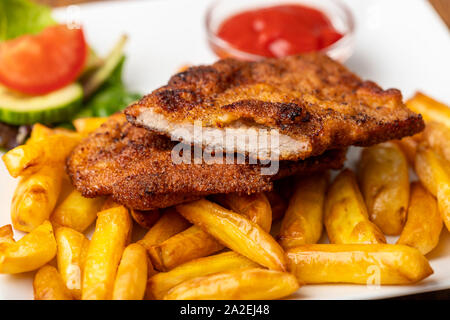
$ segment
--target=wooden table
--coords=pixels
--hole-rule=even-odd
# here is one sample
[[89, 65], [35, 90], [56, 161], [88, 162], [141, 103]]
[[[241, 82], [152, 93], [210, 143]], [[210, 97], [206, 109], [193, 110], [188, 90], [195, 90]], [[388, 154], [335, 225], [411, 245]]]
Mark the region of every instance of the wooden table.
[[[408, 299], [423, 300], [421, 299], [425, 299], [450, 300], [450, 290], [442, 290], [438, 291], [432, 292], [396, 298], [401, 300]], [[450, 29], [450, 0], [429, 0], [429, 1], [445, 22]], [[101, 0], [36, 0], [38, 2], [57, 7], [58, 6], [66, 6], [66, 5], [83, 3], [97, 1], [103, 1]]]

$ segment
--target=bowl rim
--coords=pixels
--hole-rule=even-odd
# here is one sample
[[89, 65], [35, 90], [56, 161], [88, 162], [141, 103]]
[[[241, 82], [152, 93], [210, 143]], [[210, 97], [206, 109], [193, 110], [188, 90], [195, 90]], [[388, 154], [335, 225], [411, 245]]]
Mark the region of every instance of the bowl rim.
[[[227, 41], [217, 36], [211, 27], [211, 19], [212, 13], [218, 5], [227, 0], [214, 0], [208, 7], [206, 11], [204, 20], [206, 29], [207, 39], [211, 45], [217, 46], [217, 47], [226, 51], [232, 57], [238, 57], [245, 60], [257, 60], [266, 59], [270, 57], [255, 54], [240, 50], [234, 47]], [[355, 21], [353, 13], [347, 5], [340, 0], [326, 0], [334, 3], [344, 14], [344, 21], [348, 29], [339, 40], [326, 47], [314, 52], [318, 52], [327, 53], [345, 46], [352, 40], [355, 30]], [[297, 1], [287, 0], [283, 0], [279, 2], [279, 4], [288, 3], [294, 3]]]

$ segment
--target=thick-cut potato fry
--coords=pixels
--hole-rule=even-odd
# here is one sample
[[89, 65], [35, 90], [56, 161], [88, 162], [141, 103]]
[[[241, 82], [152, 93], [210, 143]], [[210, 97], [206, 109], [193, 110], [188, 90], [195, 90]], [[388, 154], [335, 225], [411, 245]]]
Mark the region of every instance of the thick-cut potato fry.
[[400, 140], [395, 140], [395, 142], [400, 148], [404, 154], [409, 164], [413, 166], [415, 161], [416, 152], [418, 145], [421, 142], [419, 141], [413, 137], [405, 137]]
[[315, 243], [320, 239], [322, 232], [323, 220], [324, 200], [329, 178], [328, 173], [321, 173], [306, 177], [300, 177], [295, 187], [294, 192], [290, 199], [289, 206], [282, 221], [279, 237], [279, 241], [284, 249], [302, 244], [308, 244]]
[[201, 199], [187, 204], [183, 204], [176, 207], [178, 212], [188, 220], [201, 228], [229, 248], [270, 269], [285, 271], [286, 267], [286, 262], [283, 250], [275, 240], [257, 224], [251, 221], [246, 217], [224, 208], [205, 199]]
[[426, 122], [433, 121], [442, 123], [448, 127], [450, 127], [450, 108], [444, 104], [435, 100], [428, 96], [418, 91], [413, 97], [406, 102], [406, 106], [413, 111], [417, 113], [420, 113]]
[[287, 202], [277, 191], [273, 190], [265, 193], [266, 196], [271, 206], [272, 212], [272, 221], [277, 221], [277, 220], [282, 218], [284, 215], [288, 206]]
[[80, 118], [73, 120], [73, 124], [77, 132], [81, 133], [86, 135], [94, 131], [102, 125], [108, 118], [106, 117], [89, 117], [87, 118]]
[[54, 258], [56, 254], [57, 248], [56, 241], [53, 232], [53, 227], [49, 221], [46, 221], [23, 237], [18, 241], [0, 247], [0, 273], [12, 274], [26, 272], [38, 269]]
[[95, 220], [105, 200], [104, 198], [86, 198], [78, 191], [74, 189], [56, 208], [51, 216], [51, 221], [56, 223], [59, 225], [71, 228], [81, 232], [85, 231]]
[[13, 243], [14, 243], [13, 232], [12, 226], [9, 224], [1, 227], [0, 228], [0, 246], [3, 245], [7, 245]]
[[20, 180], [13, 196], [11, 208], [11, 217], [14, 228], [21, 231], [30, 232], [49, 218], [55, 206], [61, 190], [63, 175], [63, 167], [60, 165], [54, 167], [48, 166], [44, 166], [37, 172]]
[[82, 136], [77, 133], [72, 132], [70, 133], [61, 133], [51, 135], [43, 139], [33, 140], [26, 144], [15, 148], [5, 153], [2, 157], [8, 171], [12, 177], [15, 177], [27, 175], [37, 172], [44, 166], [51, 166], [51, 164], [59, 164], [63, 165], [65, 160], [74, 147], [80, 142]]
[[81, 299], [81, 283], [84, 266], [85, 261], [89, 244], [90, 241], [81, 233], [73, 229], [65, 227], [60, 227], [55, 230], [55, 234], [57, 245], [57, 264], [59, 273], [60, 273], [65, 285], [70, 291], [75, 299]]
[[417, 282], [431, 275], [433, 271], [427, 260], [417, 249], [403, 245], [383, 244], [347, 244], [343, 245], [331, 244], [313, 244], [311, 245], [302, 245], [288, 250], [286, 254], [288, 259], [289, 269], [297, 278], [299, 282], [307, 284], [334, 283], [348, 283], [382, 285], [409, 284]]
[[216, 273], [229, 271], [244, 268], [254, 268], [258, 267], [258, 264], [239, 254], [231, 251], [201, 258], [190, 261], [174, 268], [168, 272], [162, 272], [154, 275], [147, 281], [147, 290], [146, 295], [147, 299], [162, 299], [167, 292], [172, 288], [185, 281], [204, 276]]
[[300, 287], [295, 277], [290, 273], [258, 268], [252, 268], [250, 269], [239, 269], [196, 278], [186, 281], [169, 290], [168, 294], [164, 296], [164, 300], [263, 300], [276, 299], [288, 296], [296, 291]]
[[411, 184], [411, 194], [407, 217], [407, 221], [397, 243], [417, 248], [423, 255], [425, 255], [437, 246], [443, 225], [442, 219], [439, 213], [436, 200], [418, 181]]
[[362, 193], [368, 210], [370, 220], [378, 226], [384, 234], [391, 235], [397, 235], [401, 233], [406, 219], [406, 211], [408, 207], [409, 197], [409, 179], [408, 164], [405, 156], [397, 144], [391, 142], [387, 142], [366, 148], [362, 152], [358, 170], [358, 175]]
[[54, 134], [54, 130], [46, 126], [39, 123], [35, 123], [37, 124], [34, 124], [31, 132], [29, 140], [28, 139], [27, 144], [29, 143], [47, 138], [49, 136]]
[[450, 230], [450, 165], [438, 154], [425, 145], [419, 145], [416, 156], [415, 170], [421, 182], [431, 193], [437, 197], [439, 211], [444, 222], [448, 230]]
[[145, 248], [139, 244], [134, 243], [126, 247], [124, 251], [118, 268], [113, 290], [112, 299], [115, 300], [141, 300], [143, 299], [146, 287], [147, 275], [147, 253]]
[[44, 156], [44, 150], [40, 148], [35, 148], [33, 145], [25, 144], [16, 147], [10, 150], [1, 157], [9, 173], [12, 177], [16, 178], [23, 175], [31, 174], [39, 170], [41, 164], [41, 160]]
[[442, 155], [447, 162], [450, 162], [450, 128], [440, 123], [436, 122], [428, 122], [423, 133], [423, 138], [426, 143], [436, 152]]
[[30, 137], [24, 145], [21, 145], [9, 151], [3, 156], [3, 160], [11, 176], [15, 178], [19, 177], [21, 175], [27, 175], [36, 172], [40, 167], [40, 158], [44, 156], [44, 148], [37, 148], [32, 143], [44, 139], [54, 134], [53, 130], [41, 124], [37, 123], [33, 125]]
[[94, 232], [88, 250], [85, 262], [82, 285], [82, 300], [103, 300], [111, 298], [116, 272], [131, 229], [131, 220], [128, 211], [125, 207], [121, 206], [99, 212]]
[[34, 278], [33, 284], [34, 298], [36, 300], [73, 300], [70, 291], [66, 287], [64, 283], [62, 278], [56, 269], [52, 266], [46, 265], [39, 269]]
[[269, 202], [267, 198], [264, 193], [259, 193], [248, 195], [242, 195], [234, 193], [223, 195], [222, 199], [226, 206], [233, 211], [237, 212], [246, 216], [252, 221], [262, 227], [265, 231], [269, 232], [271, 228], [272, 222], [272, 210]]
[[442, 157], [431, 149], [428, 145], [424, 144], [420, 144], [417, 150], [415, 162], [415, 171], [420, 180], [425, 187], [435, 196], [437, 196], [439, 185], [448, 183], [449, 175], [448, 165]]
[[132, 215], [133, 220], [137, 223], [142, 227], [146, 229], [150, 229], [158, 220], [160, 218], [160, 214], [158, 209], [148, 211], [144, 211], [132, 209], [130, 209], [131, 217]]
[[225, 247], [214, 238], [197, 226], [193, 226], [156, 245], [152, 246], [148, 251], [150, 257], [153, 265], [157, 270], [163, 271], [167, 271], [179, 265], [191, 260], [210, 255], [223, 249]]
[[142, 244], [148, 251], [152, 246], [160, 244], [168, 239], [174, 235], [187, 229], [191, 224], [177, 212], [175, 208], [172, 207], [167, 209], [163, 212], [161, 217], [156, 223], [145, 235], [138, 243]]
[[357, 185], [355, 176], [350, 170], [346, 169], [337, 176], [328, 191], [325, 202], [325, 209], [324, 220], [330, 243], [343, 244], [357, 244], [386, 243], [385, 237], [375, 224], [369, 220], [365, 203]]

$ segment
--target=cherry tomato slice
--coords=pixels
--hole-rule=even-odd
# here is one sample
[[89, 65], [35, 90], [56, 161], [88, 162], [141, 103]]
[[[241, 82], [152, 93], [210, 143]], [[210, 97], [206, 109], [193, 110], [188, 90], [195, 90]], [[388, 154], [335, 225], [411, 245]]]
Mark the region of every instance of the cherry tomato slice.
[[0, 43], [0, 83], [9, 88], [23, 93], [36, 95], [43, 94], [59, 89], [69, 84], [75, 80], [83, 69], [87, 58], [88, 49], [82, 29], [70, 29], [65, 25], [54, 25], [46, 28], [40, 33], [36, 35], [26, 35]]

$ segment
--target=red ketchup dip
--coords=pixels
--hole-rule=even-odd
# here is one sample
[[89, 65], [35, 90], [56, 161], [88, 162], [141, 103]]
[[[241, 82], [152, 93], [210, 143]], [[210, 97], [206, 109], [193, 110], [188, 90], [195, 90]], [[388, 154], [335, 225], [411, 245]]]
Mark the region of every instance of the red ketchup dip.
[[318, 51], [329, 46], [343, 37], [333, 26], [328, 18], [323, 12], [311, 7], [295, 4], [286, 4], [244, 11], [228, 18], [220, 25], [216, 34], [220, 38], [224, 40], [236, 49], [249, 53], [261, 56], [270, 57], [278, 57], [307, 52]]

